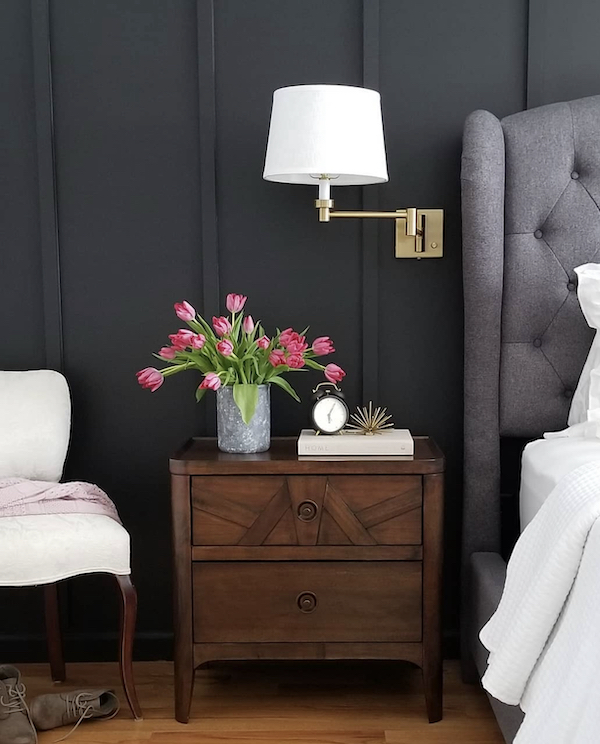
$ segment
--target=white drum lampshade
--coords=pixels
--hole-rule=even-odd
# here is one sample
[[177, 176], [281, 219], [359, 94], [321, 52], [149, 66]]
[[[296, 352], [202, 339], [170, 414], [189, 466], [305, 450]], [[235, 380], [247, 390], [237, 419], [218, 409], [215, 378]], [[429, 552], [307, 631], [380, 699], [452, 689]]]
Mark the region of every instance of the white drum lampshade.
[[332, 185], [363, 185], [381, 183], [388, 180], [380, 97], [378, 92], [363, 88], [338, 85], [301, 85], [282, 88], [274, 92], [270, 126], [263, 178], [269, 181], [299, 184], [318, 184], [323, 175], [332, 180]]

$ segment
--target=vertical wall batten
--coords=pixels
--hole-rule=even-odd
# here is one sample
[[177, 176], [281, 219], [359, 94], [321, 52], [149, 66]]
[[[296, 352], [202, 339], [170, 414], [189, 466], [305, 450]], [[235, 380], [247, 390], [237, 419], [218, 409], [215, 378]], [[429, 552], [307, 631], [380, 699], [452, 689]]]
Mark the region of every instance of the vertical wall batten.
[[532, 41], [532, 27], [533, 29], [532, 16], [533, 10], [531, 0], [527, 0], [526, 7], [526, 44], [525, 59], [524, 82], [524, 109], [531, 108], [530, 98], [532, 87], [530, 78], [534, 73], [532, 69], [531, 51]]
[[596, 42], [598, 29], [600, 25], [600, 5], [592, 0], [573, 0], [569, 3], [559, 0], [529, 0], [528, 53], [527, 76], [527, 108], [596, 95], [600, 92], [598, 73], [600, 66], [600, 50]]
[[[363, 404], [370, 399], [377, 403], [379, 382], [378, 377], [378, 313], [379, 309], [378, 294], [378, 220], [364, 219], [362, 223], [362, 388]], [[379, 52], [380, 40], [379, 17], [379, 0], [363, 0], [363, 87], [379, 90]], [[378, 186], [367, 186], [362, 189], [362, 205], [364, 210], [377, 210], [379, 206]]]
[[216, 96], [215, 63], [214, 0], [197, 0], [198, 77], [199, 104], [200, 178], [202, 235], [202, 244], [201, 248], [203, 273], [203, 309], [205, 317], [211, 317], [219, 309], [219, 274], [217, 208], [216, 195]]
[[32, 0], [31, 9], [35, 110], [39, 203], [40, 242], [41, 254], [46, 362], [48, 368], [63, 370], [63, 339], [60, 258], [57, 207], [54, 147], [54, 128], [50, 36], [49, 0]]
[[527, 60], [526, 81], [526, 108], [533, 108], [548, 102], [548, 92], [546, 83], [547, 53], [555, 54], [557, 50], [547, 50], [546, 43], [548, 36], [548, 30], [553, 24], [551, 13], [546, 0], [528, 0]]

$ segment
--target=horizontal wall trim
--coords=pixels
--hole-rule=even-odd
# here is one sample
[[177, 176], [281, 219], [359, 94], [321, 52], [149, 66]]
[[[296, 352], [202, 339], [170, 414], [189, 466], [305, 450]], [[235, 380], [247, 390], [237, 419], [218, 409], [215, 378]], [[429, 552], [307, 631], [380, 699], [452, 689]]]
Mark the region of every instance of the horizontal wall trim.
[[[67, 633], [63, 633], [63, 645], [66, 662], [79, 662], [118, 661], [119, 633]], [[44, 634], [18, 634], [14, 635], [0, 635], [0, 657], [3, 663], [42, 663], [47, 661], [46, 638]], [[141, 632], [136, 634], [134, 648], [134, 658], [139, 661], [160, 660], [172, 660], [173, 634], [165, 632]]]
[[[81, 633], [73, 634], [65, 633], [63, 641], [66, 662], [118, 662], [118, 633]], [[43, 663], [47, 662], [46, 640], [43, 634], [19, 635], [0, 635], [0, 657], [4, 663]], [[173, 660], [173, 637], [172, 633], [141, 632], [135, 635], [134, 655], [135, 661]], [[450, 630], [444, 632], [443, 643], [443, 658], [453, 659], [459, 656], [458, 630]]]

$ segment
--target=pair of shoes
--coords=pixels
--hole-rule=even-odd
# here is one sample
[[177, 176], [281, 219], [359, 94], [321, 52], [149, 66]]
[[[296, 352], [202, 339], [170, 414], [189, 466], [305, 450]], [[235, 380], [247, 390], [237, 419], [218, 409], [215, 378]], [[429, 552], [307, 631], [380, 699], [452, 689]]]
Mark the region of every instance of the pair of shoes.
[[59, 741], [63, 741], [86, 719], [107, 720], [115, 716], [119, 710], [118, 700], [113, 690], [107, 689], [90, 689], [38, 696], [31, 702], [31, 707], [27, 706], [25, 685], [21, 681], [21, 674], [16, 667], [9, 665], [0, 665], [0, 744], [37, 744], [37, 730], [47, 730], [70, 724], [75, 724], [70, 732]]

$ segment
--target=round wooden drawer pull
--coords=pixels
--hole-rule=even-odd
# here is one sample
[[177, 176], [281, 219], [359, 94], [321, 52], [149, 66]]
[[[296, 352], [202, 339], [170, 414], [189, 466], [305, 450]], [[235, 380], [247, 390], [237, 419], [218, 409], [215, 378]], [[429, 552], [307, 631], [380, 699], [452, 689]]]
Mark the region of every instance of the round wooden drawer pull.
[[297, 512], [299, 519], [306, 522], [314, 520], [316, 518], [318, 511], [318, 507], [316, 503], [310, 500], [305, 500], [299, 504]]
[[297, 604], [299, 608], [302, 612], [307, 613], [313, 612], [316, 608], [317, 604], [317, 600], [316, 595], [312, 592], [304, 592], [299, 594], [297, 598]]

